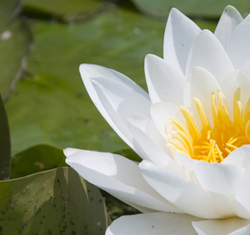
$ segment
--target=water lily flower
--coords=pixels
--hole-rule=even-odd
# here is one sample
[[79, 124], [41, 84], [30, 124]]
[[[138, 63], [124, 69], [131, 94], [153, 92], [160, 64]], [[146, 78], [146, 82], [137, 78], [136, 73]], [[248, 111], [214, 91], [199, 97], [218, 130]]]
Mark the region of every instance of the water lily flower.
[[149, 94], [123, 74], [98, 65], [84, 64], [80, 66], [81, 76], [91, 98], [102, 115], [123, 140], [143, 159], [139, 164], [117, 154], [89, 151], [69, 148], [65, 150], [66, 162], [76, 170], [82, 177], [121, 200], [143, 212], [137, 215], [123, 216], [112, 223], [106, 231], [106, 235], [193, 234], [207, 235], [240, 234], [250, 234], [250, 39], [250, 15], [244, 19], [234, 7], [228, 6], [224, 10], [214, 33], [207, 30], [202, 30], [192, 21], [176, 9], [171, 10], [166, 27], [164, 41], [164, 59], [148, 54], [145, 59], [145, 73]]

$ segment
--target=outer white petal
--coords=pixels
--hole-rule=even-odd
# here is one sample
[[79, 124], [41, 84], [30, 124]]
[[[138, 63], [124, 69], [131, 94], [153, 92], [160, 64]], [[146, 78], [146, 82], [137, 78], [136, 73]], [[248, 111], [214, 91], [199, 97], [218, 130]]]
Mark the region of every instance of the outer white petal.
[[129, 87], [125, 86], [121, 83], [105, 78], [96, 78], [92, 79], [94, 87], [97, 93], [101, 103], [107, 114], [112, 120], [112, 126], [116, 132], [120, 135], [129, 146], [136, 151], [132, 143], [133, 137], [129, 129], [129, 125], [128, 120], [131, 115], [136, 113], [140, 113], [146, 116], [150, 116], [149, 109], [150, 111], [151, 102], [141, 94], [136, 92]]
[[190, 48], [192, 44], [194, 39], [199, 33], [201, 31], [199, 27], [192, 21], [175, 8], [172, 8], [170, 12], [165, 31], [164, 40], [164, 58], [168, 63], [179, 71], [185, 75], [186, 63]]
[[215, 220], [209, 220], [197, 222], [192, 223], [196, 231], [199, 235], [248, 235], [250, 231], [250, 221], [239, 218], [229, 218], [231, 219]]
[[239, 148], [233, 151], [224, 159], [223, 164], [229, 164], [236, 165], [240, 166], [245, 169], [249, 172], [250, 172], [250, 160], [249, 162], [250, 156], [250, 145], [244, 145]]
[[250, 15], [248, 15], [238, 26], [234, 31], [229, 41], [228, 40], [228, 45], [226, 49], [229, 56], [233, 64], [236, 69], [240, 69], [243, 64], [250, 58], [250, 47], [249, 43], [250, 39], [250, 29], [249, 31], [250, 25]]
[[188, 58], [187, 63], [186, 75], [188, 76], [191, 71], [195, 66], [199, 66], [204, 68], [214, 75], [218, 82], [223, 79], [226, 75], [234, 70], [234, 68], [225, 50], [219, 41], [214, 35], [214, 34], [207, 30], [203, 30], [195, 39], [190, 51]]
[[141, 214], [129, 216], [123, 216], [113, 222], [108, 228], [105, 235], [161, 235], [165, 234], [174, 235], [183, 235], [181, 234], [190, 235], [194, 235], [195, 231], [192, 225], [192, 221], [198, 221], [201, 219], [185, 214], [181, 214], [159, 213], [149, 213], [145, 214]]
[[235, 197], [235, 210], [237, 215], [243, 218], [250, 219], [250, 202], [249, 198], [250, 192], [250, 181], [249, 181], [239, 189]]
[[63, 150], [65, 156], [68, 157], [73, 154], [77, 152], [77, 151], [81, 151], [81, 149], [73, 148], [67, 148]]
[[178, 174], [182, 175], [181, 169], [175, 161], [170, 157], [171, 153], [169, 149], [166, 146], [166, 142], [160, 134], [156, 128], [152, 120], [146, 118], [139, 115], [135, 115], [130, 118], [131, 125], [130, 127], [136, 142], [134, 144], [144, 158], [145, 159], [150, 161], [158, 165], [166, 168]]
[[193, 96], [194, 97], [198, 98], [201, 102], [208, 119], [211, 126], [213, 126], [213, 119], [211, 111], [211, 93], [214, 92], [216, 93], [219, 88], [220, 90], [220, 87], [214, 76], [209, 72], [205, 69], [200, 67], [194, 67], [185, 85], [184, 90], [184, 106], [189, 109], [192, 110], [193, 113], [198, 126], [201, 128], [201, 126], [199, 116], [193, 100]]
[[185, 80], [185, 76], [170, 65], [164, 60], [154, 55], [148, 54], [145, 59], [145, 74], [151, 101], [154, 103], [163, 101], [164, 102], [170, 102], [179, 105], [181, 105], [183, 101], [183, 96], [182, 98], [184, 84]]
[[208, 194], [199, 186], [168, 170], [161, 167], [157, 166], [150, 162], [143, 160], [139, 165], [143, 176], [148, 183], [160, 194], [174, 205], [184, 212], [198, 217], [205, 218], [216, 218], [220, 217], [220, 216], [215, 209]]
[[173, 206], [156, 192], [146, 183], [141, 174], [137, 164], [119, 155], [108, 153], [102, 153], [82, 150], [77, 152], [66, 159], [66, 163], [76, 170], [81, 176], [91, 183], [108, 192], [123, 201], [134, 206], [139, 209], [143, 208], [143, 211], [148, 211], [153, 210], [164, 211], [181, 212]]
[[[80, 67], [80, 71], [82, 79], [87, 90], [93, 102], [96, 106], [99, 111], [110, 125], [125, 142], [132, 148], [131, 139], [131, 134], [125, 126], [127, 124], [125, 120], [130, 114], [133, 110], [127, 110], [130, 108], [137, 110], [146, 110], [145, 106], [149, 105], [150, 103], [148, 94], [134, 82], [124, 75], [120, 73], [110, 69], [101, 66], [89, 64], [82, 64]], [[94, 78], [96, 81], [96, 86], [93, 85]], [[129, 106], [126, 104], [129, 102]], [[139, 104], [139, 107], [135, 106]]]
[[214, 33], [214, 34], [219, 40], [223, 46], [225, 48], [226, 48], [228, 41], [231, 36], [232, 33], [238, 25], [243, 19], [239, 12], [232, 6], [227, 6], [224, 10], [219, 21]]
[[250, 179], [250, 174], [243, 168], [238, 166], [234, 166], [229, 164], [209, 163], [201, 161], [196, 164], [195, 171], [199, 182], [202, 188], [208, 192], [210, 196], [214, 203], [216, 210], [220, 213], [222, 218], [230, 217], [231, 216], [235, 216], [234, 205], [234, 198], [237, 191], [240, 187]]

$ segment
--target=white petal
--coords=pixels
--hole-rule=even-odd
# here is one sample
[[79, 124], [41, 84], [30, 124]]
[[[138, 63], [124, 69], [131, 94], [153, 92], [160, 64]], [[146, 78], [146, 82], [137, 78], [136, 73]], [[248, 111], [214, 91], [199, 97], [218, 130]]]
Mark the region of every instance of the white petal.
[[249, 31], [250, 25], [250, 15], [248, 15], [238, 26], [234, 31], [229, 41], [228, 40], [228, 45], [226, 49], [229, 56], [235, 68], [238, 69], [250, 58], [250, 47], [249, 43], [250, 39], [250, 29]]
[[195, 171], [199, 182], [202, 188], [208, 192], [214, 203], [216, 210], [220, 213], [222, 217], [226, 217], [235, 216], [234, 205], [234, 198], [237, 191], [240, 187], [250, 179], [250, 174], [243, 168], [238, 166], [234, 166], [229, 164], [209, 163], [201, 161], [196, 164]]
[[147, 82], [149, 92], [152, 103], [161, 102], [161, 101], [166, 102], [170, 102], [179, 105], [181, 105], [183, 101], [182, 93], [185, 79], [184, 75], [171, 66], [164, 60], [154, 55], [148, 54], [145, 59], [145, 74]]
[[175, 157], [176, 160], [182, 168], [185, 178], [190, 181], [196, 184], [198, 182], [197, 179], [195, 172], [195, 167], [198, 162], [197, 160], [190, 158], [184, 155], [177, 152], [176, 152], [174, 157]]
[[241, 87], [241, 92], [240, 99], [244, 109], [247, 102], [250, 97], [250, 82], [245, 75], [241, 72], [237, 70], [231, 73], [227, 76], [225, 78], [221, 84], [221, 86], [223, 93], [225, 97], [228, 102], [230, 108], [233, 110], [234, 95], [237, 88], [240, 87]]
[[235, 197], [235, 210], [238, 216], [239, 216], [246, 219], [250, 219], [250, 202], [249, 198], [250, 192], [250, 181], [249, 181], [241, 187], [238, 191]]
[[218, 82], [224, 78], [228, 73], [233, 71], [234, 68], [226, 52], [223, 47], [219, 41], [214, 35], [214, 34], [207, 30], [203, 30], [195, 39], [190, 51], [187, 62], [187, 66], [186, 75], [188, 76], [191, 71], [195, 66], [199, 66], [204, 68], [214, 75]]
[[250, 82], [250, 59], [246, 61], [240, 69], [241, 72], [243, 72]]
[[240, 166], [245, 169], [249, 172], [250, 172], [250, 160], [249, 162], [250, 156], [250, 145], [244, 145], [239, 148], [233, 151], [224, 159], [223, 164], [231, 164]]
[[249, 234], [250, 230], [250, 221], [239, 218], [228, 218], [230, 219], [216, 220], [209, 220], [197, 222], [192, 223], [196, 231], [199, 235], [245, 235]]
[[[181, 212], [177, 209], [157, 193], [146, 183], [141, 174], [137, 164], [119, 155], [108, 153], [102, 153], [82, 150], [77, 152], [66, 159], [67, 164], [74, 168], [81, 176], [91, 183], [97, 186], [129, 204], [135, 205], [135, 207], [139, 209], [141, 207], [151, 209], [151, 210], [166, 211]], [[139, 207], [136, 207], [137, 204]]]
[[63, 150], [65, 156], [68, 157], [76, 152], [81, 150], [82, 149], [71, 148], [67, 148]]
[[227, 6], [224, 10], [219, 21], [214, 33], [214, 34], [219, 40], [223, 46], [225, 48], [226, 48], [228, 41], [231, 36], [232, 33], [238, 25], [243, 19], [239, 12], [238, 13], [237, 9], [232, 6]]
[[193, 98], [194, 97], [198, 98], [201, 102], [203, 106], [206, 115], [211, 126], [213, 126], [213, 119], [211, 111], [211, 93], [214, 92], [217, 94], [217, 90], [221, 88], [220, 87], [218, 83], [212, 74], [203, 68], [199, 67], [194, 67], [185, 85], [184, 90], [184, 106], [193, 112], [196, 122], [197, 120], [197, 124], [201, 129], [201, 125], [198, 113], [194, 103]]
[[[144, 158], [145, 159], [151, 161], [156, 164], [164, 167], [176, 173], [181, 175], [182, 173], [181, 169], [178, 165], [170, 156], [170, 150], [166, 146], [166, 142], [159, 133], [151, 120], [141, 116], [135, 115], [130, 119], [131, 123], [131, 130], [135, 139], [137, 144], [133, 144], [141, 151], [139, 151]], [[141, 125], [144, 124], [144, 126]]]
[[169, 138], [167, 131], [172, 129], [172, 126], [169, 125], [170, 121], [171, 122], [170, 118], [173, 117], [177, 118], [180, 120], [184, 119], [183, 118], [180, 109], [180, 107], [176, 105], [171, 103], [167, 103], [159, 102], [160, 103], [156, 103], [151, 106], [151, 115], [152, 119], [159, 131], [165, 139]]
[[112, 120], [112, 126], [116, 132], [120, 135], [129, 146], [136, 151], [136, 150], [132, 144], [133, 137], [129, 129], [129, 125], [128, 121], [129, 117], [133, 114], [140, 113], [145, 115], [149, 117], [150, 116], [149, 112], [151, 104], [149, 100], [139, 93], [136, 92], [129, 87], [124, 86], [122, 83], [118, 82], [105, 78], [96, 78], [92, 79], [94, 87], [99, 97], [100, 101], [104, 108], [107, 114]]
[[215, 209], [209, 197], [205, 191], [199, 186], [168, 170], [161, 167], [157, 166], [150, 162], [143, 160], [139, 165], [143, 176], [148, 183], [160, 194], [174, 205], [184, 212], [198, 217], [205, 218], [217, 218], [220, 216]]
[[180, 235], [184, 234], [187, 235], [192, 235], [196, 232], [192, 226], [192, 221], [198, 221], [201, 219], [185, 214], [181, 214], [159, 213], [148, 213], [146, 214], [141, 214], [129, 216], [123, 216], [113, 222], [108, 228], [105, 235], [161, 235], [165, 234], [174, 235]]
[[179, 71], [185, 74], [186, 64], [187, 58], [192, 44], [194, 39], [199, 33], [201, 31], [199, 27], [192, 21], [175, 8], [172, 8], [170, 12], [165, 31], [164, 40], [164, 60]]
[[[131, 114], [125, 112], [133, 112], [129, 107], [133, 108], [140, 110], [144, 109], [150, 103], [148, 94], [131, 80], [127, 77], [120, 73], [115, 71], [101, 66], [89, 64], [83, 64], [79, 66], [82, 79], [87, 90], [93, 102], [96, 106], [99, 111], [110, 125], [125, 142], [132, 148], [131, 139], [131, 134], [125, 126], [127, 121], [124, 122], [125, 116], [129, 116]], [[94, 88], [92, 80], [96, 78], [96, 84]], [[97, 92], [96, 89], [103, 89], [103, 90]], [[128, 107], [127, 102], [131, 102], [131, 103]], [[115, 108], [114, 106], [115, 101], [117, 106]], [[132, 101], [129, 99], [137, 99]], [[115, 112], [119, 111], [119, 115]], [[134, 106], [139, 105], [139, 108]], [[115, 110], [114, 108], [119, 109], [120, 110]], [[107, 94], [110, 97], [106, 97]], [[121, 108], [125, 108], [122, 111]], [[121, 91], [121, 94], [118, 93]], [[117, 97], [118, 101], [116, 99]]]

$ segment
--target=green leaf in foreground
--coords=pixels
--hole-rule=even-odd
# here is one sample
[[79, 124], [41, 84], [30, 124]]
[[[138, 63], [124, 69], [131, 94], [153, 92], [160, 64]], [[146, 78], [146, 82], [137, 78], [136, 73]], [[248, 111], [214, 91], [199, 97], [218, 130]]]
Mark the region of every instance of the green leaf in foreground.
[[0, 180], [2, 180], [8, 178], [9, 178], [10, 174], [11, 162], [11, 152], [10, 137], [9, 126], [7, 117], [4, 105], [2, 99], [1, 94], [0, 96]]
[[30, 234], [50, 234], [55, 235], [72, 234], [96, 234], [94, 235], [104, 234], [108, 223], [105, 207], [102, 196], [97, 188], [84, 181], [72, 168], [65, 167], [51, 170], [17, 179], [0, 182], [0, 234]]
[[64, 155], [62, 150], [56, 147], [49, 145], [44, 144], [40, 144], [40, 145], [33, 146], [18, 153], [14, 156], [13, 155], [12, 161], [11, 178], [16, 178], [24, 176], [41, 171], [47, 170], [58, 167], [67, 166], [65, 162], [65, 155]]

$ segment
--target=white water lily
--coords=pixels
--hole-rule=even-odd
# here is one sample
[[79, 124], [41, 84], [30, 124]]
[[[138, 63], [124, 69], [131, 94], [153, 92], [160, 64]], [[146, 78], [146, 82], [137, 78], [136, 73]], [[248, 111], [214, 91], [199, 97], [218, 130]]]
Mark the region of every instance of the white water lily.
[[166, 28], [164, 42], [164, 60], [152, 54], [145, 57], [145, 72], [149, 95], [125, 75], [97, 65], [84, 64], [80, 66], [81, 76], [91, 98], [98, 109], [110, 125], [120, 136], [142, 159], [142, 163], [136, 163], [116, 154], [73, 149], [65, 149], [66, 162], [76, 170], [82, 177], [144, 213], [136, 215], [123, 216], [112, 223], [106, 231], [106, 235], [191, 234], [223, 235], [250, 234], [250, 39], [250, 16], [243, 19], [235, 8], [228, 6], [223, 12], [214, 34], [207, 30], [202, 30], [193, 22], [176, 9], [171, 9]]

